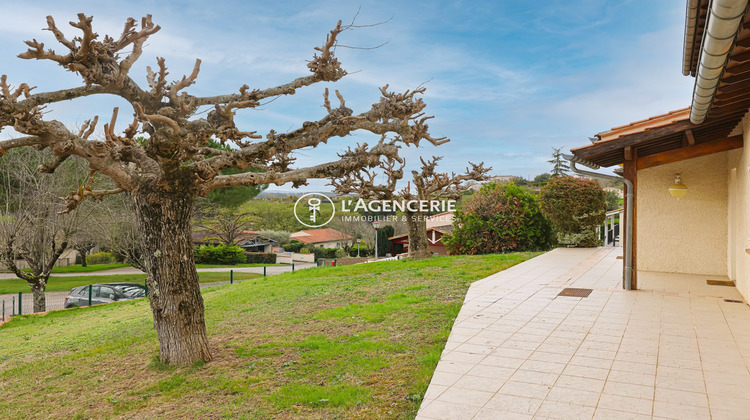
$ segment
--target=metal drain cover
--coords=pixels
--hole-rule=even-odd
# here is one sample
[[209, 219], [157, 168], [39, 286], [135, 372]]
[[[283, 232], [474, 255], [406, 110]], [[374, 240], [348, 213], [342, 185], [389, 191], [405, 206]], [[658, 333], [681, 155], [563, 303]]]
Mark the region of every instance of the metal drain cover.
[[734, 281], [718, 280], [710, 280], [710, 279], [706, 281], [708, 285], [723, 286], [727, 286], [734, 287], [735, 285]]
[[725, 302], [732, 303], [742, 303], [744, 302], [740, 300], [728, 299], [724, 299]]
[[565, 288], [557, 295], [560, 296], [579, 297], [584, 298], [588, 297], [592, 291], [592, 289], [576, 288]]

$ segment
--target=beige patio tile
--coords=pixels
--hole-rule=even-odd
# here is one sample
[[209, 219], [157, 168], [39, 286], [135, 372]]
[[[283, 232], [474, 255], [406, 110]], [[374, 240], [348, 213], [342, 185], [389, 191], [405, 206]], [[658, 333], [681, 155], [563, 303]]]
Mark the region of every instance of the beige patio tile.
[[435, 385], [444, 386], [450, 386], [454, 384], [457, 380], [461, 378], [462, 375], [460, 374], [445, 372], [440, 372], [436, 371], [433, 375], [429, 386]]
[[710, 419], [710, 414], [709, 409], [704, 407], [699, 407], [665, 402], [661, 401], [654, 401], [653, 415], [670, 419], [677, 419], [681, 420], [688, 419]]
[[703, 381], [699, 381], [683, 379], [679, 378], [661, 377], [657, 377], [656, 382], [656, 386], [661, 388], [665, 388], [686, 391], [702, 393], [706, 393], [706, 385]]
[[476, 390], [494, 393], [506, 382], [507, 378], [489, 377], [485, 377], [469, 375], [464, 375], [452, 385], [453, 387]]
[[558, 363], [535, 360], [528, 359], [519, 369], [530, 370], [539, 372], [561, 374], [567, 364], [562, 363]]
[[649, 399], [643, 399], [610, 394], [602, 394], [598, 404], [598, 408], [627, 412], [644, 415], [650, 415], [652, 412], [653, 400]]
[[596, 379], [587, 378], [565, 375], [560, 375], [554, 385], [565, 388], [569, 388], [592, 392], [601, 393], [605, 385], [605, 381]]
[[549, 373], [519, 369], [510, 377], [510, 380], [535, 384], [544, 385], [550, 387], [555, 384], [555, 383], [559, 377], [559, 375], [555, 373]]
[[417, 418], [440, 420], [458, 420], [469, 419], [479, 412], [480, 407], [477, 407], [468, 405], [451, 403], [443, 401], [433, 401], [420, 409]]
[[745, 395], [748, 398], [739, 398], [721, 395], [709, 395], [709, 402], [712, 410], [716, 409], [735, 412], [736, 413], [743, 413], [747, 419], [750, 410], [750, 396]]
[[498, 394], [510, 395], [533, 398], [544, 399], [549, 391], [550, 386], [514, 381], [508, 381], [499, 389]]
[[479, 408], [483, 407], [488, 400], [494, 395], [494, 391], [490, 392], [474, 389], [470, 389], [460, 388], [455, 385], [443, 391], [436, 400], [438, 402], [446, 402], [465, 405], [475, 406]]
[[[505, 417], [495, 410], [487, 408], [482, 408], [471, 420], [497, 420]], [[533, 416], [524, 414], [517, 413], [513, 413], [512, 418], [514, 420], [529, 420], [533, 419]], [[510, 418], [509, 416], [505, 418]]]
[[653, 386], [655, 381], [655, 376], [653, 375], [645, 374], [637, 372], [621, 371], [616, 371], [614, 370], [609, 372], [607, 379], [607, 381], [628, 383], [632, 384], [643, 385], [649, 385]]
[[484, 408], [494, 411], [496, 414], [496, 418], [511, 417], [515, 418], [515, 416], [504, 416], [500, 413], [508, 413], [530, 415], [534, 415], [544, 400], [541, 399], [519, 396], [500, 394], [496, 394], [487, 402]]
[[444, 372], [460, 374], [462, 375], [466, 373], [476, 366], [474, 363], [468, 363], [456, 361], [447, 361], [446, 359], [445, 363], [439, 363], [435, 371], [438, 372]]
[[483, 365], [480, 364], [475, 366], [469, 370], [468, 374], [474, 376], [494, 378], [505, 379], [509, 378], [515, 373], [516, 369], [500, 367]]
[[484, 354], [474, 353], [468, 353], [458, 349], [451, 351], [444, 351], [441, 356], [441, 360], [456, 362], [471, 363], [478, 363], [486, 357], [488, 357]]
[[561, 387], [556, 385], [551, 389], [546, 398], [545, 401], [555, 401], [587, 406], [596, 407], [600, 396], [600, 392], [585, 391], [585, 390]]
[[645, 415], [633, 413], [618, 411], [607, 409], [601, 408], [597, 408], [593, 418], [595, 420], [650, 420], [653, 418], [649, 415]]
[[572, 404], [556, 401], [544, 401], [536, 413], [534, 418], [563, 419], [567, 420], [572, 419], [588, 419], [592, 418], [596, 407]]
[[513, 369], [516, 369], [522, 365], [527, 359], [510, 357], [496, 356], [491, 355], [485, 357], [482, 361], [482, 365], [501, 367]]
[[624, 396], [641, 399], [653, 399], [654, 395], [654, 388], [653, 384], [649, 385], [634, 384], [630, 383], [607, 381], [604, 387], [604, 393], [614, 395]]
[[428, 400], [433, 400], [437, 399], [440, 394], [447, 389], [448, 389], [448, 386], [444, 386], [431, 383], [424, 395], [423, 399]]
[[609, 374], [609, 369], [596, 368], [594, 367], [581, 366], [569, 364], [563, 371], [563, 374], [573, 376], [603, 380], [607, 378]]
[[670, 403], [681, 404], [702, 407], [708, 407], [708, 399], [706, 394], [656, 387], [654, 396], [654, 400], [658, 401], [662, 401]]

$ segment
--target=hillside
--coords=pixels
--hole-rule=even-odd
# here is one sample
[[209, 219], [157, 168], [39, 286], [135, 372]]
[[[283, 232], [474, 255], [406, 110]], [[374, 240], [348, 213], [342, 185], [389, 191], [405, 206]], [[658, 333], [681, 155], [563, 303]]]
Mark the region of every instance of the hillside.
[[186, 368], [174, 368], [157, 362], [158, 346], [147, 301], [143, 300], [55, 312], [40, 316], [17, 317], [0, 327], [0, 409], [8, 418], [119, 418], [157, 417], [162, 418], [410, 418], [414, 416], [470, 283], [537, 255], [532, 253], [502, 255], [443, 257], [422, 261], [398, 261], [343, 267], [323, 267], [210, 289], [204, 292], [209, 336], [215, 361]]

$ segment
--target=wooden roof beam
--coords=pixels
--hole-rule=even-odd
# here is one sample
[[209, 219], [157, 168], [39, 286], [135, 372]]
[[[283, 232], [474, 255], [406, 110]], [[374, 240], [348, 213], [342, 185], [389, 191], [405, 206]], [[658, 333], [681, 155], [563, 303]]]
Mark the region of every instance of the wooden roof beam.
[[693, 158], [705, 156], [716, 153], [735, 149], [743, 147], [743, 136], [740, 135], [698, 144], [674, 150], [667, 151], [639, 158], [636, 163], [638, 171], [640, 170]]

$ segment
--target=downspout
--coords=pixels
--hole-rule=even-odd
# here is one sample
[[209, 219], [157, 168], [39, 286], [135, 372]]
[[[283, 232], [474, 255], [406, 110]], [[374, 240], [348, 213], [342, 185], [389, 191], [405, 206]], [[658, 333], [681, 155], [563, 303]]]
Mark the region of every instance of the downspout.
[[698, 65], [690, 112], [690, 121], [695, 124], [701, 124], [706, 118], [709, 109], [717, 90], [730, 50], [743, 19], [749, 0], [712, 0], [709, 6], [709, 11], [699, 54]]
[[582, 170], [577, 168], [576, 163], [580, 163], [592, 169], [599, 169], [600, 166], [592, 162], [573, 155], [563, 155], [563, 157], [571, 163], [570, 167], [575, 172], [582, 175], [592, 176], [609, 180], [625, 183], [627, 187], [626, 200], [626, 236], [624, 258], [625, 270], [624, 277], [626, 290], [632, 290], [632, 279], [633, 267], [632, 263], [633, 225], [633, 202], [634, 198], [633, 189], [633, 185], [631, 181], [623, 177]]

